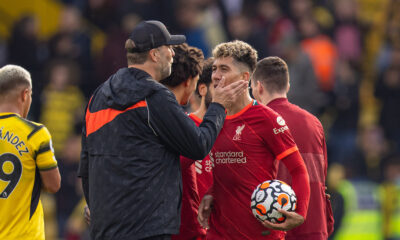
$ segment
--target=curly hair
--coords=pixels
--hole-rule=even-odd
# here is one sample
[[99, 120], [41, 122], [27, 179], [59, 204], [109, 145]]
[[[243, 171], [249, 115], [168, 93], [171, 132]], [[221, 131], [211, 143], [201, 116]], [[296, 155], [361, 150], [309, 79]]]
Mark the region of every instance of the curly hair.
[[199, 79], [197, 83], [196, 89], [195, 91], [198, 96], [201, 97], [200, 93], [198, 88], [200, 84], [204, 84], [208, 87], [212, 81], [211, 77], [212, 75], [212, 65], [214, 61], [214, 59], [215, 58], [211, 57], [204, 61], [203, 68], [202, 72]]
[[190, 77], [194, 78], [202, 72], [204, 56], [202, 51], [195, 47], [190, 46], [185, 43], [181, 44], [172, 46], [175, 53], [172, 66], [172, 71], [170, 76], [160, 81], [160, 83], [170, 87], [175, 87], [185, 81]]
[[229, 57], [233, 57], [233, 58], [236, 62], [241, 63], [245, 65], [249, 68], [249, 72], [252, 73], [255, 68], [257, 61], [258, 56], [257, 52], [253, 47], [248, 44], [244, 42], [239, 40], [235, 40], [230, 42], [222, 43], [216, 46], [213, 51], [212, 54], [214, 58]]

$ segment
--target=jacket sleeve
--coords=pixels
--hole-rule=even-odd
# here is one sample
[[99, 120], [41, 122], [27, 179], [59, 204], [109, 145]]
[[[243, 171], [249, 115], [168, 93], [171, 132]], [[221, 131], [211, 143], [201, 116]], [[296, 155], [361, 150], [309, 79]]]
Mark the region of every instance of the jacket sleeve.
[[89, 171], [88, 173], [89, 165], [88, 154], [86, 144], [86, 123], [84, 120], [84, 125], [82, 129], [81, 153], [78, 171], [78, 177], [82, 178], [82, 182], [83, 192], [87, 202], [89, 205]]
[[168, 147], [179, 154], [191, 159], [202, 159], [209, 153], [223, 125], [226, 116], [224, 107], [217, 103], [211, 103], [205, 116], [199, 127], [197, 127], [193, 121], [184, 112], [172, 93], [166, 89], [157, 92], [150, 97], [146, 99], [148, 111], [149, 125], [157, 136], [159, 136], [166, 145]]

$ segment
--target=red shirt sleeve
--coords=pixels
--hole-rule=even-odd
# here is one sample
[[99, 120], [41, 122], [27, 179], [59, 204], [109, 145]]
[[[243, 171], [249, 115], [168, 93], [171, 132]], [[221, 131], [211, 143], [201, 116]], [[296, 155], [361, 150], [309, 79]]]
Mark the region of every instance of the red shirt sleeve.
[[309, 178], [307, 170], [303, 160], [299, 152], [296, 151], [288, 155], [281, 160], [284, 163], [292, 177], [292, 187], [296, 194], [297, 198], [297, 207], [296, 212], [301, 215], [306, 219], [307, 214], [310, 195], [310, 189]]

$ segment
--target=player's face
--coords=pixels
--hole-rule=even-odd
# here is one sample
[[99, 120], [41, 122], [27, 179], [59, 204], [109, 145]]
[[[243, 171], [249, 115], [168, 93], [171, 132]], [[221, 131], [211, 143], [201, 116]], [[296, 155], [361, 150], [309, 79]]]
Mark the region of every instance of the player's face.
[[160, 72], [161, 78], [159, 79], [164, 79], [170, 75], [171, 73], [171, 68], [173, 61], [173, 57], [175, 54], [172, 48], [172, 46], [165, 46], [165, 45], [158, 48], [157, 49], [160, 55]]
[[213, 64], [212, 69], [212, 84], [214, 88], [216, 87], [222, 78], [223, 77], [225, 77], [225, 85], [235, 82], [239, 80], [243, 79], [243, 75], [237, 64], [235, 64], [233, 57], [224, 57], [220, 58], [216, 58]]

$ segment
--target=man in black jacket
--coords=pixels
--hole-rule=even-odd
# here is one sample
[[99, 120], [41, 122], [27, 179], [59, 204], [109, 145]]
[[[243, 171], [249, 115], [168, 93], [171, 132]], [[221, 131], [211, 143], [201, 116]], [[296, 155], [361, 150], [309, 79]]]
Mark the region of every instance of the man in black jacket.
[[170, 45], [183, 43], [186, 38], [182, 35], [170, 35], [165, 26], [159, 21], [146, 21], [138, 24], [125, 44], [127, 52], [128, 68], [122, 68], [113, 75], [95, 91], [87, 106], [83, 131], [81, 159], [78, 174], [82, 179], [83, 190], [91, 212], [90, 232], [93, 239], [117, 239], [121, 240], [144, 239], [169, 239], [171, 234], [179, 233], [181, 197], [182, 188], [179, 155], [194, 159], [203, 159], [209, 152], [223, 124], [225, 117], [225, 110], [247, 87], [244, 81], [238, 82], [225, 86], [224, 81], [216, 87], [213, 100], [201, 125], [197, 127], [191, 119], [187, 117], [171, 92], [158, 81], [170, 75], [174, 52]]

